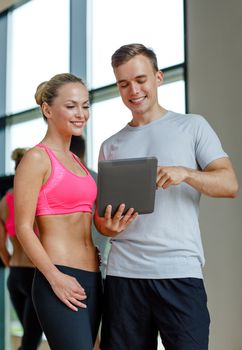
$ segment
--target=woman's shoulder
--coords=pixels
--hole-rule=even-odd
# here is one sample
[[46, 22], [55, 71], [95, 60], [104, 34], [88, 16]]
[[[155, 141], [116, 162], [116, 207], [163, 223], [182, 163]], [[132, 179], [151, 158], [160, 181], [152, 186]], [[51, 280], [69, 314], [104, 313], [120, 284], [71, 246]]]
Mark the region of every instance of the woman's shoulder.
[[46, 170], [49, 166], [49, 158], [45, 151], [42, 149], [38, 147], [35, 146], [27, 150], [22, 159], [16, 171], [16, 174], [26, 171], [30, 173], [34, 173], [45, 172]]
[[37, 162], [42, 162], [46, 160], [48, 160], [48, 156], [45, 150], [37, 145], [28, 150], [25, 154], [23, 158], [26, 161]]

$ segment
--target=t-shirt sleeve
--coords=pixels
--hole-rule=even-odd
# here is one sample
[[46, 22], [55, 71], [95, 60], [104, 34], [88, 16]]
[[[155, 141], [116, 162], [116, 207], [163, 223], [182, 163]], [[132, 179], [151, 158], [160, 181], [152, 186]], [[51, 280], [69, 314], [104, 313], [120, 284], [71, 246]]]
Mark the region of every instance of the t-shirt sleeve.
[[224, 151], [218, 136], [208, 122], [201, 116], [196, 116], [196, 121], [195, 144], [196, 159], [201, 169], [204, 169], [208, 164], [217, 159], [225, 157], [229, 157]]

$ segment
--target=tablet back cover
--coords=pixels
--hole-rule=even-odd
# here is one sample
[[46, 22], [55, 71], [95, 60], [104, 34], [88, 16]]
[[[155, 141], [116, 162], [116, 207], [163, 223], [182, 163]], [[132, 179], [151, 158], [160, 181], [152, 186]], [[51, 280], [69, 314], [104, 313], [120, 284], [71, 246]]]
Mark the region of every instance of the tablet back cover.
[[100, 161], [98, 165], [98, 192], [97, 203], [99, 216], [104, 216], [105, 210], [108, 204], [112, 204], [112, 217], [121, 203], [125, 203], [126, 207], [125, 212], [132, 207], [140, 214], [144, 214], [153, 212], [154, 208], [156, 186], [157, 166], [157, 157], [144, 157], [142, 158], [135, 158], [106, 161]]

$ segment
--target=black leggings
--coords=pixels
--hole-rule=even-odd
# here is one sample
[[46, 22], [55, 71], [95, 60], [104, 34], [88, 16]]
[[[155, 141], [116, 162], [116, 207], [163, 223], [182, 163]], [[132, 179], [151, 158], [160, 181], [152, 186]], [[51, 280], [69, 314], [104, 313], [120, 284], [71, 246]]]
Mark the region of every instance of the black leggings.
[[92, 350], [95, 342], [99, 327], [101, 317], [102, 301], [102, 280], [100, 272], [91, 272], [69, 267], [57, 265], [57, 268], [62, 272], [77, 279], [77, 280], [85, 290], [87, 297], [84, 301], [88, 307], [85, 309], [81, 308], [76, 312], [67, 307], [54, 293], [49, 283], [40, 271], [36, 270], [32, 291], [34, 304], [44, 332], [48, 341], [51, 350]]
[[10, 271], [7, 283], [11, 301], [23, 328], [23, 335], [20, 350], [36, 350], [41, 341], [42, 333], [42, 329], [39, 322], [33, 305], [31, 293], [32, 285], [33, 278], [35, 269], [30, 267], [10, 267]]

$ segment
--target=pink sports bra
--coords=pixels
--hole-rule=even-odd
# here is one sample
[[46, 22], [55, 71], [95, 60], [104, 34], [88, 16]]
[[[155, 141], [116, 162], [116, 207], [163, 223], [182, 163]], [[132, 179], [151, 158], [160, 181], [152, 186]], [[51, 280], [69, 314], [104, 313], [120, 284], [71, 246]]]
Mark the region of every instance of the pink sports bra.
[[87, 174], [86, 176], [78, 176], [73, 173], [62, 165], [51, 149], [45, 145], [39, 143], [36, 147], [43, 148], [49, 156], [51, 163], [51, 173], [46, 183], [41, 188], [38, 198], [36, 210], [36, 216], [48, 215], [65, 214], [77, 212], [92, 212], [92, 208], [97, 195], [97, 187], [94, 180], [86, 168], [81, 163], [76, 156], [72, 153], [73, 157], [77, 161]]
[[14, 216], [14, 201], [13, 192], [9, 191], [6, 194], [5, 198], [8, 209], [8, 214], [7, 218], [5, 222], [5, 229], [8, 236], [12, 236], [11, 237], [16, 235], [15, 229]]

